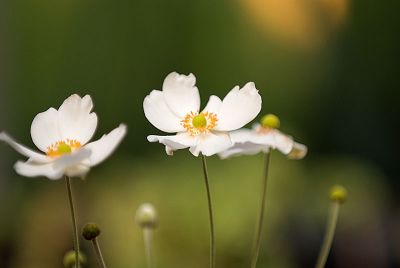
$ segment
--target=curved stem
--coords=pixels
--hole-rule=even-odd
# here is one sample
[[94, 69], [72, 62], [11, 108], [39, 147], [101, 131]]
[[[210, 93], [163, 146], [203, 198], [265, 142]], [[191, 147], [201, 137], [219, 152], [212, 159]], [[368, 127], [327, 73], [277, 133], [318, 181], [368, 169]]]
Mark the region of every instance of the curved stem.
[[270, 156], [270, 152], [265, 153], [265, 165], [264, 176], [262, 184], [262, 189], [260, 202], [260, 206], [259, 217], [256, 229], [256, 234], [253, 246], [252, 258], [251, 263], [251, 268], [255, 268], [257, 264], [258, 257], [261, 245], [262, 229], [263, 231], [264, 214], [266, 201], [267, 181], [269, 168]]
[[326, 230], [324, 238], [320, 251], [318, 259], [315, 267], [317, 268], [321, 268], [325, 267], [326, 262], [331, 248], [335, 232], [339, 214], [340, 207], [340, 203], [338, 202], [333, 202], [331, 206], [331, 207], [328, 219], [327, 224]]
[[214, 222], [213, 215], [212, 202], [210, 189], [206, 159], [205, 155], [201, 155], [205, 182], [206, 189], [207, 193], [208, 205], [209, 214], [210, 228], [210, 268], [215, 268], [216, 250], [215, 236], [214, 227]]
[[146, 228], [146, 226], [143, 230], [144, 242], [145, 250], [147, 265], [148, 268], [152, 268], [153, 267], [152, 250], [152, 246], [153, 230], [150, 228]]
[[73, 229], [73, 239], [76, 262], [76, 267], [78, 268], [80, 267], [79, 256], [79, 241], [77, 225], [75, 213], [75, 209], [74, 204], [72, 192], [71, 181], [69, 177], [65, 176], [66, 186], [68, 195], [72, 221]]
[[95, 250], [99, 265], [102, 268], [106, 268], [106, 267], [99, 244], [97, 237], [96, 239], [95, 237], [92, 241], [94, 249]]

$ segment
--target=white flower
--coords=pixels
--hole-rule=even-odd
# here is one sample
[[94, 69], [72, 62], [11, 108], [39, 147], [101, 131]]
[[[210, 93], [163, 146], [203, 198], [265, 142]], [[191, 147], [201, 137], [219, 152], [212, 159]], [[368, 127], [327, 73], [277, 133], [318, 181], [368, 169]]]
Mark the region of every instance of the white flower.
[[21, 154], [29, 158], [26, 162], [18, 161], [14, 166], [17, 173], [21, 175], [29, 177], [40, 176], [45, 176], [51, 179], [60, 179], [63, 175], [72, 176], [78, 176], [82, 177], [89, 171], [90, 167], [97, 165], [108, 157], [113, 152], [124, 136], [126, 132], [126, 126], [122, 124], [108, 134], [96, 141], [88, 143], [95, 131], [97, 126], [97, 115], [91, 111], [93, 107], [92, 98], [88, 95], [82, 98], [75, 94], [65, 100], [58, 110], [51, 108], [44, 112], [38, 114], [34, 119], [31, 126], [31, 136], [34, 143], [40, 151], [44, 152], [45, 154], [34, 151], [16, 142], [8, 135], [4, 132], [0, 132], [0, 139], [8, 144]]
[[159, 136], [151, 135], [147, 137], [150, 142], [159, 142], [165, 145], [167, 154], [172, 155], [173, 151], [186, 148], [190, 148], [190, 152], [197, 157], [201, 153], [206, 156], [209, 156], [221, 152], [233, 145], [229, 136], [229, 131], [239, 129], [256, 117], [261, 108], [261, 98], [253, 82], [249, 82], [241, 89], [237, 86], [230, 91], [223, 100], [216, 96], [211, 96], [204, 110], [200, 112], [200, 98], [198, 89], [195, 85], [196, 79], [193, 74], [183, 75], [173, 72], [166, 77], [163, 84], [162, 91], [158, 90], [153, 90], [144, 100], [143, 106], [146, 118], [157, 128], [165, 132], [177, 134], [170, 136]]
[[263, 117], [262, 124], [255, 124], [252, 129], [242, 129], [231, 132], [231, 138], [234, 144], [232, 147], [218, 154], [223, 159], [240, 155], [253, 155], [262, 152], [268, 152], [272, 149], [276, 149], [286, 155], [291, 159], [302, 159], [307, 153], [307, 148], [305, 145], [295, 142], [291, 137], [284, 134], [277, 129], [279, 126], [279, 119], [275, 116], [270, 114]]

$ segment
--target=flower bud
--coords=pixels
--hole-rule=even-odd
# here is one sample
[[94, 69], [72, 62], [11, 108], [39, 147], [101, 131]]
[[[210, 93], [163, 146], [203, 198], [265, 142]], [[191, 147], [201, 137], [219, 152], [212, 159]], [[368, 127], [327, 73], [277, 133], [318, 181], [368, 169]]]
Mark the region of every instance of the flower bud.
[[[63, 260], [63, 264], [65, 268], [74, 268], [76, 265], [76, 260], [75, 251], [73, 250], [69, 250], [64, 256]], [[87, 264], [86, 263], [86, 257], [81, 251], [79, 254], [79, 261], [81, 265]]]
[[272, 114], [268, 114], [264, 116], [263, 116], [261, 120], [261, 125], [265, 128], [271, 128], [276, 129], [280, 127], [280, 121], [278, 117], [276, 115]]
[[145, 204], [140, 205], [136, 213], [136, 222], [143, 228], [154, 228], [157, 226], [158, 220], [157, 213], [155, 209], [152, 204], [147, 203], [143, 203]]
[[342, 187], [344, 186], [337, 185], [333, 187], [332, 186], [330, 193], [330, 199], [335, 202], [343, 203], [346, 201], [348, 193], [347, 192], [346, 188]]
[[82, 236], [87, 240], [92, 240], [96, 238], [96, 237], [100, 235], [101, 231], [99, 227], [96, 223], [88, 223], [83, 227], [82, 232]]

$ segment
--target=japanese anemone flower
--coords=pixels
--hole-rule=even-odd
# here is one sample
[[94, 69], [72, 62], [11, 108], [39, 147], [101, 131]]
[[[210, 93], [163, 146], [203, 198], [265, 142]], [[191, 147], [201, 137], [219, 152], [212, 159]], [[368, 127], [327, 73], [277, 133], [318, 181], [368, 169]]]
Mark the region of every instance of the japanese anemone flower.
[[193, 155], [197, 157], [200, 153], [206, 156], [210, 156], [225, 150], [233, 145], [228, 132], [238, 129], [242, 127], [255, 118], [261, 109], [261, 97], [253, 82], [248, 82], [241, 90], [238, 85], [230, 91], [223, 100], [216, 96], [211, 96], [205, 108], [200, 113], [200, 98], [198, 89], [195, 85], [196, 79], [193, 74], [183, 75], [173, 72], [168, 75], [165, 79], [161, 90], [153, 90], [144, 100], [143, 106], [145, 115], [152, 125], [161, 130], [168, 133], [176, 133], [175, 135], [167, 136], [161, 136], [151, 135], [147, 137], [148, 141], [153, 142], [158, 142], [164, 144], [168, 155], [172, 155], [173, 151], [181, 149], [188, 148]]
[[276, 149], [287, 156], [291, 159], [302, 159], [307, 153], [307, 148], [305, 145], [295, 142], [292, 137], [286, 135], [278, 130], [280, 123], [278, 117], [269, 113], [263, 117], [260, 124], [255, 124], [252, 129], [240, 129], [231, 133], [231, 138], [234, 144], [233, 146], [218, 154], [223, 159], [235, 156], [244, 155], [253, 155], [262, 152], [267, 153], [272, 149]]
[[93, 107], [93, 103], [91, 98], [88, 94], [82, 98], [75, 94], [65, 100], [58, 110], [51, 108], [44, 112], [37, 114], [32, 123], [31, 128], [31, 135], [33, 142], [42, 153], [37, 152], [26, 147], [16, 142], [8, 135], [4, 132], [0, 132], [0, 140], [7, 143], [17, 151], [28, 158], [27, 162], [18, 161], [14, 167], [18, 174], [29, 177], [41, 176], [45, 176], [51, 179], [59, 179], [64, 175], [72, 177], [74, 176], [83, 177], [89, 171], [91, 167], [100, 163], [110, 155], [121, 141], [126, 133], [126, 126], [122, 124], [106, 135], [94, 142], [88, 143], [92, 137], [97, 127], [97, 115], [91, 111]]

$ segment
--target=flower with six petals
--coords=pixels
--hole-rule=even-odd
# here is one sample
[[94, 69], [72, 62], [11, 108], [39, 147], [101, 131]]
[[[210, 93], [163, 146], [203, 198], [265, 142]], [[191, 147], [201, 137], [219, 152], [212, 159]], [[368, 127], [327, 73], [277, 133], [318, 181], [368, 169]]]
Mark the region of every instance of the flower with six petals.
[[103, 137], [96, 141], [88, 143], [92, 137], [97, 127], [97, 115], [91, 111], [93, 107], [93, 103], [91, 98], [88, 94], [82, 98], [75, 94], [65, 100], [58, 110], [51, 108], [44, 112], [38, 114], [33, 120], [31, 127], [31, 136], [34, 143], [42, 153], [37, 152], [22, 145], [13, 140], [9, 135], [4, 132], [0, 132], [0, 140], [6, 142], [17, 151], [28, 158], [27, 162], [18, 161], [14, 166], [17, 173], [26, 177], [45, 176], [51, 179], [60, 179], [63, 175], [81, 177], [85, 176], [92, 166], [99, 164], [111, 154], [122, 140], [126, 133], [126, 126], [122, 124]]
[[173, 72], [166, 77], [163, 84], [162, 90], [153, 90], [144, 100], [143, 106], [145, 115], [152, 125], [161, 130], [168, 133], [176, 133], [175, 135], [165, 136], [161, 136], [151, 135], [147, 137], [149, 142], [158, 142], [164, 144], [166, 149], [167, 154], [172, 155], [173, 151], [181, 149], [188, 148], [193, 155], [198, 156], [200, 153], [206, 156], [210, 156], [223, 151], [232, 146], [232, 142], [228, 132], [241, 128], [255, 118], [261, 109], [261, 97], [255, 87], [255, 83], [250, 82], [240, 89], [239, 86], [234, 87], [226, 96], [223, 100], [216, 96], [211, 96], [205, 108], [200, 112], [200, 98], [198, 89], [195, 85], [196, 79], [193, 74], [183, 75]]

